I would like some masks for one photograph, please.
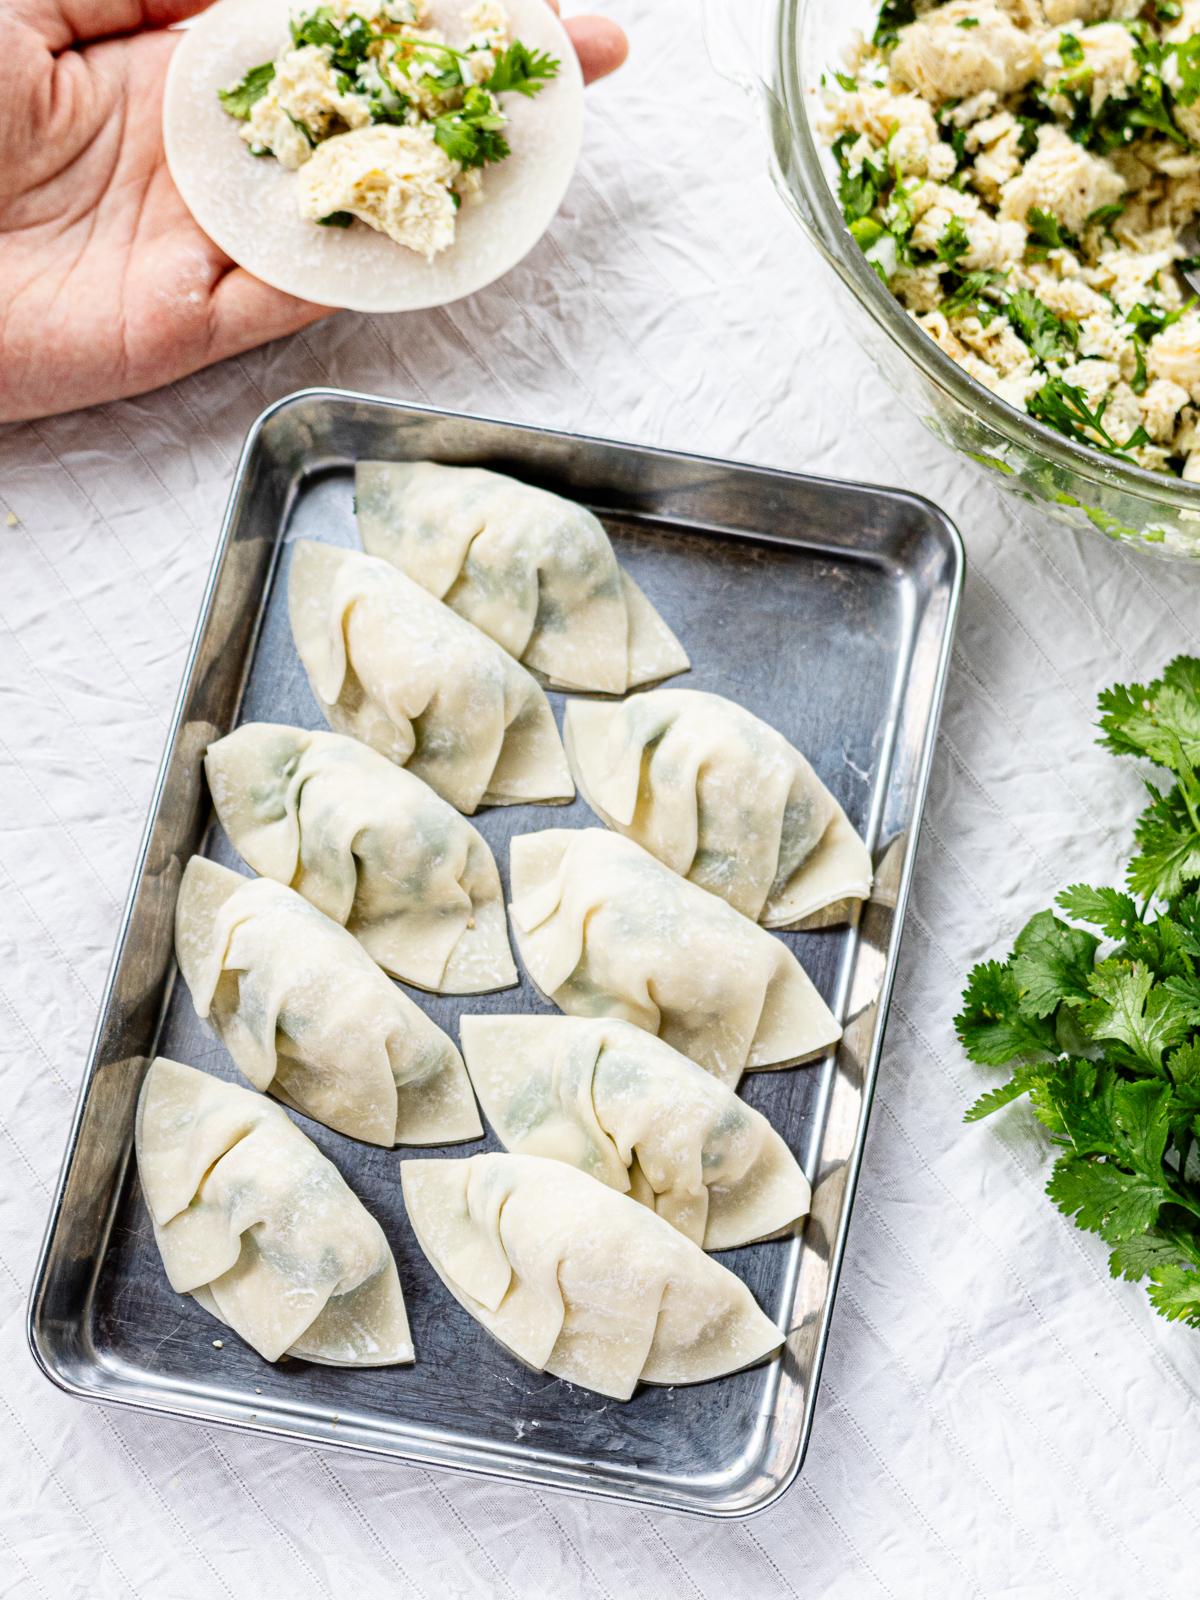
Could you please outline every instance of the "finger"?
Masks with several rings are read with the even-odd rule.
[[[564,26],[576,50],[585,83],[591,83],[611,73],[621,66],[628,54],[628,41],[620,27],[609,19],[599,16],[588,15],[566,19]]]
[[[212,0],[19,0],[16,9],[37,31],[49,48],[57,53],[75,44],[151,29],[164,28],[205,10]]]
[[[235,266],[220,278],[212,294],[209,345],[202,364],[223,359],[295,332],[334,313],[335,309],[305,301],[268,286],[242,268]]]

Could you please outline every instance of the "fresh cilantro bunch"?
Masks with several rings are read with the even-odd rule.
[[[1102,745],[1115,753],[1145,757],[1171,779],[1169,788],[1146,782],[1150,803],[1134,830],[1138,848],[1126,871],[1126,891],[1075,884],[1055,902],[1068,920],[1043,910],[1023,928],[1007,961],[982,963],[971,972],[956,1030],[971,1059],[985,1065],[1012,1065],[1011,1080],[981,1097],[966,1115],[974,1121],[1025,1094],[1060,1150],[1047,1191],[1062,1212],[1111,1246],[1110,1273],[1135,1282],[1147,1277],[1150,1300],[1162,1315],[1200,1328],[1200,799],[1200,659],[1179,656],[1151,685],[1119,685],[1100,695]]]

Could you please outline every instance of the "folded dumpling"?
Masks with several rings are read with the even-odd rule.
[[[401,980],[430,991],[451,994],[489,992],[518,982],[510,950],[500,878],[491,851],[476,829],[418,778],[353,738],[268,723],[249,723],[209,746],[204,765],[217,813],[234,847],[255,871],[291,887],[355,936],[374,961]]]
[[[511,846],[512,917],[518,950],[535,987],[562,1010],[573,1015],[619,1017],[659,1037],[732,1087],[746,1068],[793,1065],[820,1054],[842,1035],[838,1024],[788,947],[719,899],[674,873],[633,841],[601,829],[553,830],[514,837]]]
[[[535,680],[493,641],[387,562],[331,545],[302,540],[293,547],[289,580],[289,609],[294,640],[318,705],[334,730],[356,738],[412,772],[463,813],[471,814],[481,805],[571,801],[574,788],[549,702]]]
[[[745,1284],[652,1211],[567,1164],[534,1156],[485,1153],[463,1160],[400,1162],[404,1201],[419,1244],[451,1293],[504,1347],[532,1367],[620,1400],[629,1399],[638,1381],[671,1385],[703,1382],[741,1369],[777,1351],[785,1335],[758,1307]]]
[[[528,668],[543,673],[553,687],[616,693],[688,670],[689,661],[679,642],[629,575],[619,565],[600,520],[578,504],[489,470],[443,466],[430,462],[359,462],[356,471],[356,508],[363,549],[392,563],[503,647]]]
[[[381,971],[352,936],[295,892],[269,879],[248,879],[202,857],[193,857],[184,872],[176,906],[176,953],[198,1017],[209,1019],[239,1069],[256,1086],[337,1131],[381,1146],[442,1144],[480,1137],[482,1130],[463,1063],[451,1040]]]
[[[413,1360],[413,1349],[396,1264],[384,1234],[334,1167],[278,1106],[261,1096],[161,1056],[149,1068],[138,1101],[134,1138],[141,1184],[168,1279],[176,1293],[189,1294],[270,1362],[286,1354],[334,1366],[377,1366]]]
[[[607,826],[636,841],[674,871],[729,902],[739,912],[772,928],[827,925],[847,919],[853,904],[870,894],[873,867],[867,848],[805,758],[772,727],[722,695],[669,688],[636,695],[621,704],[577,701],[567,705],[563,738],[579,792]]]
[[[507,1151],[564,1161],[645,1205],[706,1251],[732,1249],[774,1234],[808,1213],[810,1185],[788,1148],[766,1119],[724,1084],[659,1039],[623,1020],[568,1017],[475,1015],[460,1018],[460,1036],[469,1075],[490,1122]]]

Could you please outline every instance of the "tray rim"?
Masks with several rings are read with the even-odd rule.
[[[785,1495],[801,1472],[807,1454],[883,1048],[966,570],[966,551],[959,528],[936,503],[912,491],[608,438],[326,385],[314,385],[290,392],[264,408],[250,427],[238,457],[186,656],[122,911],[30,1291],[25,1320],[26,1342],[37,1369],[59,1390],[86,1402],[288,1440],[310,1449],[334,1448],[431,1469],[465,1473],[557,1493],[580,1493],[617,1504],[729,1522],[759,1516]],[[816,1334],[797,1450],[789,1468],[751,1505],[716,1507],[629,1493],[587,1479],[586,1468],[573,1461],[571,1474],[585,1481],[565,1482],[524,1473],[503,1457],[490,1461],[448,1460],[431,1453],[383,1447],[349,1436],[319,1437],[304,1428],[255,1421],[138,1396],[127,1396],[78,1382],[55,1368],[43,1349],[39,1311],[103,1035],[191,687],[197,659],[248,474],[263,433],[278,415],[311,401],[368,405],[443,420],[490,424],[525,434],[637,452],[658,459],[743,471],[780,482],[881,496],[917,508],[946,534],[952,569],[944,589],[945,617],[912,787],[912,817],[896,891],[893,928],[878,994],[879,1016],[863,1078],[861,1106],[853,1145],[845,1163],[846,1183],[836,1232],[830,1248],[827,1288]],[[807,539],[789,540],[723,524],[637,512],[662,526],[675,523],[714,534],[828,553],[842,560],[882,561],[869,551]],[[285,528],[302,486],[313,477],[354,465],[354,458],[319,454],[293,472],[284,494],[279,526]],[[267,576],[245,668],[250,671],[271,579]],[[126,1152],[104,1233],[111,1230],[129,1159]],[[524,1454],[535,1460],[558,1454],[528,1449]],[[270,568],[272,575],[283,543],[278,537]],[[629,1470],[630,1483],[639,1477],[636,1467]]]

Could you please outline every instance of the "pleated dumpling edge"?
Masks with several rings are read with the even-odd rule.
[[[639,1381],[669,1385],[705,1382],[749,1367],[778,1351],[785,1335],[762,1311],[743,1282],[650,1210],[570,1166],[535,1156],[486,1153],[460,1160],[401,1162],[404,1201],[419,1244],[450,1293],[504,1348],[527,1365],[615,1399],[629,1400]]]
[[[540,993],[570,1016],[616,1016],[656,1035],[732,1087],[745,1069],[791,1066],[820,1055],[842,1036],[839,1025],[788,946],[718,898],[677,875],[631,839],[597,828],[577,830],[553,829],[514,837],[510,844],[511,912],[515,942],[529,977]]]
[[[203,857],[193,857],[184,872],[176,904],[175,941],[178,962],[198,1016],[210,1022],[241,1072],[257,1088],[343,1134],[380,1146],[458,1143],[483,1133],[464,1065],[451,1039],[385,975],[350,934],[289,888],[269,879],[248,879]]]
[[[356,515],[364,549],[394,565],[475,625],[553,689],[616,694],[687,671],[691,663],[677,638],[633,579],[618,562],[605,529],[593,513],[573,501],[486,469],[417,462],[360,461],[356,468]]]
[[[389,563],[346,548],[300,539],[292,548],[288,585],[289,611],[294,641],[320,709],[335,732],[354,737],[424,780],[435,792],[467,816],[483,805],[571,802],[575,790],[549,701],[533,677],[495,642]]]
[[[873,878],[870,854],[837,801],[802,754],[776,730],[734,701],[705,691],[669,688],[633,696],[620,703],[577,700],[566,705],[563,742],[579,792],[605,826],[637,842],[674,871],[725,900],[743,914],[774,930],[826,926],[848,920],[855,904],[870,895]]]
[[[142,1189],[167,1277],[176,1293],[193,1295],[206,1310],[230,1327],[269,1362],[287,1354],[332,1366],[381,1366],[413,1361],[414,1352],[395,1260],[385,1235],[332,1164],[275,1103],[262,1096],[161,1056],[149,1066],[139,1097],[135,1121],[135,1147]]]
[[[460,1036],[468,1073],[491,1126],[509,1153],[537,1155],[567,1163],[648,1207],[706,1251],[732,1249],[776,1235],[808,1213],[810,1185],[785,1143],[766,1118],[713,1076],[651,1034],[619,1019],[514,1015],[464,1015],[460,1020]]]

